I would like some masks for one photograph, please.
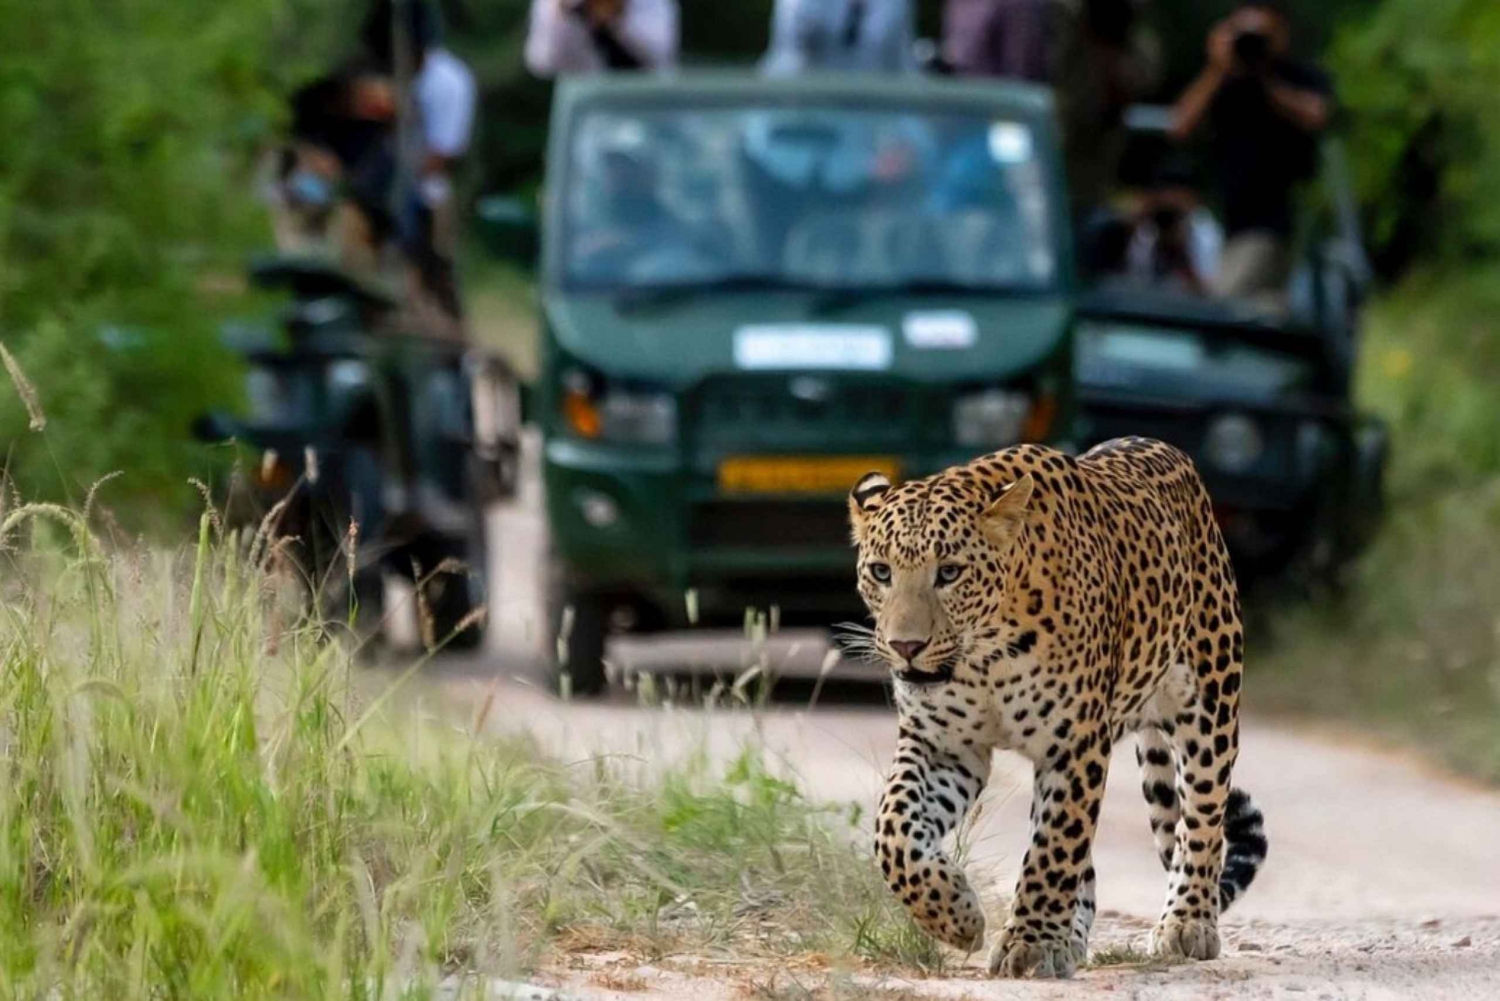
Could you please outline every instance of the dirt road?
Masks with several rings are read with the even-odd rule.
[[[1500,794],[1460,784],[1405,757],[1251,718],[1246,721],[1236,782],[1256,795],[1267,817],[1271,855],[1257,883],[1223,920],[1225,956],[1216,962],[1163,968],[1088,969],[1066,984],[997,982],[983,979],[983,956],[972,956],[953,979],[862,985],[866,997],[878,986],[940,998],[1385,999],[1500,999]],[[522,570],[539,556],[533,507],[525,505],[496,517],[509,569],[498,567],[499,624],[493,648],[477,661],[451,666],[442,685],[460,702],[478,699],[502,676],[494,729],[527,731],[569,758],[592,752],[629,753],[662,763],[703,748],[726,759],[750,740],[761,741],[811,796],[872,806],[894,744],[895,720],[883,705],[781,706],[760,714],[680,708],[647,709],[623,694],[605,703],[564,704],[544,693],[536,673],[534,618]],[[1095,854],[1101,911],[1093,947],[1142,947],[1164,896],[1164,879],[1155,857],[1131,750],[1126,748],[1112,768]],[[990,886],[995,913],[1012,883],[1026,836],[1030,774],[1021,760],[1001,755],[972,840],[969,874],[978,886]],[[652,996],[709,999],[745,997],[745,970],[707,978],[690,975],[691,964],[666,964],[629,975]],[[750,656],[741,643],[616,647],[615,657],[647,670],[661,661],[741,664]],[[791,640],[770,651],[774,662],[817,666],[823,655],[818,643]],[[569,976],[583,996],[613,996],[586,972]],[[777,997],[805,997],[783,973]],[[1248,703],[1254,707],[1253,674],[1247,685]]]

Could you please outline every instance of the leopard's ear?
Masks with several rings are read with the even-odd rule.
[[[1008,549],[1014,542],[1027,520],[1030,500],[1035,486],[1032,476],[1028,473],[1007,487],[987,508],[980,519],[981,528],[987,538],[1000,549]]]
[[[859,546],[863,541],[869,518],[880,508],[892,486],[889,477],[879,472],[871,472],[863,476],[856,484],[850,493],[848,502],[854,543]]]

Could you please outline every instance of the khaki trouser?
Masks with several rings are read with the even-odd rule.
[[[1211,284],[1211,292],[1215,297],[1248,300],[1275,309],[1284,309],[1290,277],[1290,257],[1285,238],[1269,230],[1253,230],[1236,234],[1227,240],[1224,247],[1217,276]]]

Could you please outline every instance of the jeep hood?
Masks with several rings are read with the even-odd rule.
[[[1056,355],[1067,341],[1072,314],[1062,297],[948,294],[875,296],[837,310],[819,309],[822,293],[797,291],[741,292],[728,293],[703,292],[673,303],[620,305],[612,294],[551,292],[544,296],[544,314],[554,340],[566,355],[609,376],[684,387],[711,375],[753,370],[887,373],[916,381],[932,383],[1003,380],[1026,373]]]

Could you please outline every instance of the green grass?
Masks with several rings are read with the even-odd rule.
[[[627,948],[646,955],[680,949],[773,957],[809,952],[903,966],[933,962],[937,950],[911,927],[874,872],[855,811],[819,807],[767,770],[751,747],[726,772],[701,764],[661,773],[610,759],[551,761],[528,744],[476,738],[485,711],[467,725],[422,720],[403,712],[400,688],[375,688],[338,627],[299,619],[298,603],[266,568],[265,541],[221,535],[207,518],[197,547],[180,552],[101,549],[80,518],[61,508],[11,510],[4,524],[6,574],[0,646],[0,995],[19,997],[373,997],[392,985],[429,984],[448,972],[521,977],[561,949]]]
[[[1493,596],[1500,593],[1500,377],[1500,266],[1487,266],[1462,273],[1418,275],[1372,310],[1359,384],[1359,399],[1391,422],[1393,454],[1389,480],[1391,509],[1380,537],[1355,570],[1349,595],[1318,607],[1276,609],[1268,634],[1252,635],[1250,704],[1253,708],[1370,725],[1469,775],[1500,783],[1500,615]]]
[[[1129,944],[1115,944],[1091,951],[1085,967],[1089,969],[1126,968],[1153,970],[1167,969],[1174,965],[1178,965],[1177,961],[1153,956],[1139,948]]]

